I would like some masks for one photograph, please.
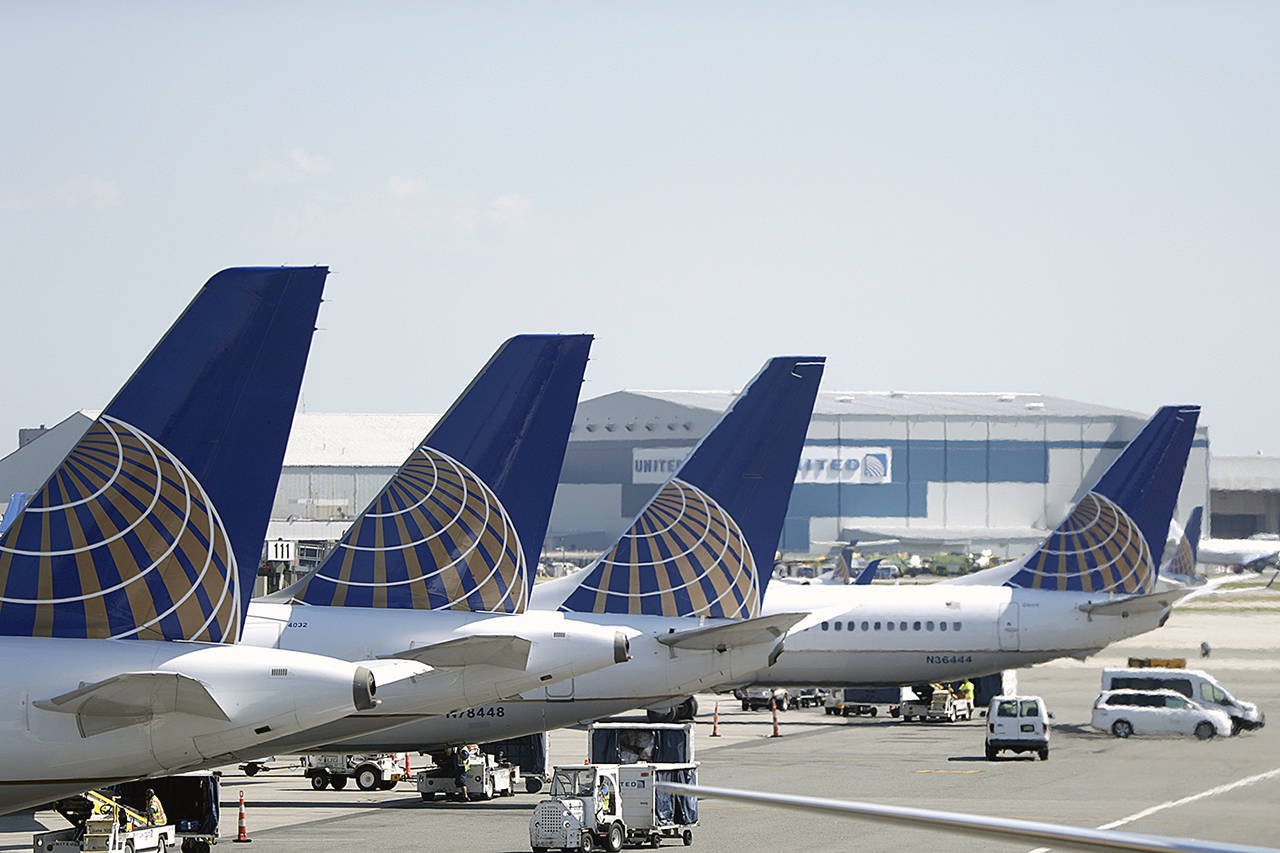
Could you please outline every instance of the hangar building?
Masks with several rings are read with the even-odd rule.
[[[898,539],[908,550],[976,550],[987,546],[1007,554],[1041,539],[1081,494],[1081,485],[1097,477],[1147,420],[1144,414],[1038,394],[986,393],[823,392],[818,395],[780,545],[785,553],[825,552],[834,540]],[[611,543],[731,401],[731,392],[661,391],[619,391],[579,403],[549,532],[548,545],[597,550]],[[1179,519],[1209,499],[1208,429],[1198,428],[1180,500]]]

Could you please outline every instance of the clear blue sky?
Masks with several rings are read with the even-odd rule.
[[[1280,5],[1272,3],[516,3],[428,4],[8,2],[0,13],[0,60],[6,117],[0,139],[0,227],[6,372],[0,453],[16,446],[16,429],[103,405],[206,278],[223,266],[328,263],[333,269],[303,393],[309,411],[442,411],[504,337],[523,331],[588,331],[598,335],[584,396],[631,388],[739,388],[772,353],[828,354],[825,389],[1032,390],[1143,411],[1168,403],[1201,402],[1216,453],[1280,453],[1279,155]]]

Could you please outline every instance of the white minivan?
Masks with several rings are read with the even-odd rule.
[[[1126,690],[1105,691],[1095,700],[1091,718],[1091,726],[1124,739],[1135,734],[1194,734],[1202,741],[1218,735],[1229,736],[1232,731],[1232,721],[1226,712],[1217,708],[1203,706],[1173,690]]]
[[[1262,727],[1265,723],[1265,717],[1256,704],[1236,699],[1208,673],[1195,669],[1118,668],[1102,670],[1101,691],[1126,689],[1146,691],[1155,690],[1172,690],[1204,706],[1223,710],[1232,720],[1232,734]]]
[[[1005,750],[1017,753],[1034,751],[1042,761],[1048,760],[1050,732],[1049,715],[1042,699],[1037,696],[1004,695],[993,697],[988,710],[985,752],[987,760],[994,761],[999,751]]]

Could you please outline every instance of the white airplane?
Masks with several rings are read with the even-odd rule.
[[[355,522],[326,561],[293,586],[250,604],[243,643],[260,647],[308,651],[350,659],[408,659],[430,666],[429,671],[380,691],[378,707],[353,713],[324,727],[268,741],[241,755],[245,760],[342,741],[429,714],[443,714],[553,684],[628,660],[628,631],[611,624],[569,620],[563,614],[526,611],[530,574],[542,544],[591,343],[590,335],[521,335],[506,341]]]
[[[1261,533],[1245,539],[1224,539],[1202,538],[1199,545],[1198,558],[1199,562],[1215,565],[1238,566],[1260,572],[1268,568],[1280,568],[1280,535],[1269,533]]]
[[[728,799],[752,804],[810,812],[892,825],[905,828],[934,830],[952,835],[963,835],[991,840],[1050,846],[1054,849],[1087,851],[1108,850],[1131,851],[1135,853],[1278,853],[1276,848],[1079,827],[1013,818],[1001,818],[923,808],[896,806],[795,795],[790,795],[657,781],[655,786],[677,795]]]
[[[490,741],[529,734],[642,707],[671,706],[695,692],[764,667],[777,655],[781,638],[804,614],[760,615],[759,567],[771,568],[823,365],[823,359],[789,357],[770,360],[608,552],[578,573],[533,588],[531,607],[575,625],[628,626],[632,661],[502,701],[407,723],[385,731],[328,744],[325,748],[352,751],[436,750],[452,744]]]
[[[778,661],[748,682],[763,685],[907,685],[972,677],[1067,656],[1085,658],[1111,643],[1164,625],[1174,601],[1188,593],[1185,588],[1155,592],[1157,574],[1199,410],[1186,406],[1161,408],[1041,546],[1019,560],[950,581],[918,586],[831,586],[771,585],[765,599],[765,613],[809,610],[822,616],[820,624],[790,633]]]
[[[376,684],[423,671],[409,661],[355,663],[290,651],[246,649],[237,645],[315,324],[327,268],[228,269],[211,278],[155,348],[0,537],[0,813],[33,806],[99,785],[224,763],[228,753],[272,736],[302,730],[375,704]]]

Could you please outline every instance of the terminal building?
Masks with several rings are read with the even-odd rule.
[[[992,551],[1009,556],[1040,540],[1137,432],[1149,415],[1038,394],[876,392],[820,392],[798,470],[780,547],[787,556],[824,554],[842,540],[897,540],[891,549],[921,553]],[[575,417],[543,557],[597,552],[611,543],[734,398],[732,392],[671,391],[618,391],[581,402]],[[438,419],[432,414],[299,414],[294,423],[267,539],[298,543],[294,560],[307,564],[316,560],[372,498]],[[1210,462],[1208,429],[1199,426],[1175,518],[1183,521],[1195,505],[1206,505],[1210,531],[1216,536],[1280,531],[1280,458],[1228,457]],[[53,428],[24,430],[24,445],[0,461],[0,501],[15,491],[34,492],[91,422],[94,412],[77,412]]]

